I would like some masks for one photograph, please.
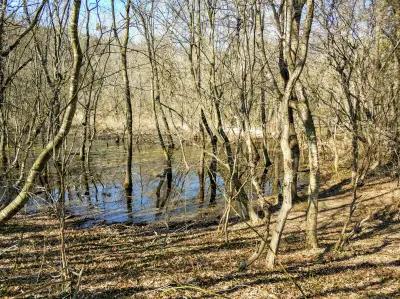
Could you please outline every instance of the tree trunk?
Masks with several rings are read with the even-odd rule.
[[[241,215],[243,219],[250,219],[251,223],[258,224],[262,219],[258,215],[255,210],[244,189],[244,185],[241,181],[238,174],[236,162],[234,158],[231,144],[229,139],[225,132],[222,124],[221,113],[218,101],[220,101],[217,98],[214,103],[215,107],[218,124],[218,132],[222,139],[223,139],[223,143],[227,157],[229,169],[229,177],[230,177],[238,200],[240,204],[241,210]]]
[[[211,141],[213,157],[211,159],[208,173],[210,184],[210,204],[214,204],[216,201],[217,181],[216,183],[217,169],[217,161],[216,157],[217,153],[217,137],[215,136],[214,135]]]
[[[32,167],[31,168],[25,183],[21,190],[15,199],[2,210],[0,212],[0,223],[3,223],[9,219],[21,209],[29,199],[29,193],[34,184],[36,179],[50,158],[54,148],[58,148],[69,132],[76,109],[78,98],[79,75],[82,62],[82,52],[80,46],[78,32],[78,24],[81,1],[79,0],[73,0],[69,34],[71,40],[71,44],[73,55],[73,61],[72,70],[70,78],[70,84],[68,101],[69,105],[67,106],[61,126],[58,131],[53,140],[49,142],[36,159]]]
[[[281,105],[281,122],[282,126],[281,147],[283,158],[283,167],[284,171],[283,184],[283,203],[278,215],[277,222],[272,232],[272,236],[267,257],[267,268],[273,268],[274,266],[276,257],[282,233],[289,213],[292,207],[292,203],[294,195],[293,192],[293,188],[295,173],[295,160],[290,143],[290,122],[288,102],[289,102],[289,95],[286,95],[286,99],[283,99]]]
[[[316,131],[312,115],[309,106],[308,99],[304,92],[303,87],[299,87],[298,92],[298,100],[296,103],[298,114],[303,124],[308,142],[309,164],[309,190],[307,214],[307,224],[306,233],[307,243],[310,248],[316,249],[318,248],[317,229],[318,204],[319,188],[319,165],[318,148]]]
[[[217,185],[216,181],[217,169],[217,143],[218,141],[217,136],[215,136],[209,125],[206,117],[204,113],[203,109],[201,109],[201,115],[202,123],[207,132],[209,136],[211,141],[212,151],[212,155],[209,167],[208,173],[210,184],[210,204],[211,204],[215,203],[216,199],[216,193]]]
[[[203,125],[200,121],[199,127],[200,131],[200,136],[202,144],[202,150],[200,154],[200,166],[198,171],[199,183],[199,194],[198,196],[200,203],[204,203],[205,193],[205,170],[204,172],[205,166],[205,149],[206,145],[205,138],[205,134]]]
[[[300,157],[300,151],[297,134],[295,129],[294,118],[293,108],[289,107],[289,142],[290,148],[292,152],[293,158],[293,164],[294,170],[293,177],[292,192],[294,201],[297,197],[297,190],[298,172]]]
[[[133,146],[133,124],[132,109],[130,91],[129,81],[127,69],[126,50],[121,59],[124,66],[123,74],[125,89],[125,100],[127,113],[126,117],[127,137],[127,145],[126,162],[126,166],[124,184],[124,189],[128,190],[132,189],[132,168]]]
[[[7,147],[7,139],[6,130],[7,126],[6,117],[4,111],[4,101],[1,105],[0,110],[1,108],[0,114],[1,112],[0,119],[1,124],[0,141],[0,153],[1,159],[0,157],[1,165],[1,170],[6,176],[8,166]],[[0,95],[1,98],[4,95]],[[0,97],[0,103],[2,102]],[[1,94],[3,92],[1,91],[0,91]]]
[[[296,153],[292,152],[294,147],[291,144],[291,126],[293,115],[291,115],[290,101],[293,97],[294,88],[298,79],[301,74],[307,57],[308,45],[314,11],[314,0],[307,0],[307,12],[305,18],[303,29],[303,34],[296,50],[295,61],[293,59],[292,53],[293,49],[291,44],[293,36],[291,30],[293,23],[294,1],[286,1],[284,11],[285,16],[283,23],[285,30],[285,36],[284,47],[282,50],[285,60],[284,64],[288,65],[288,78],[284,92],[281,98],[280,117],[282,131],[281,132],[281,147],[283,158],[283,168],[284,172],[283,185],[283,203],[279,213],[276,225],[272,233],[270,245],[270,249],[267,256],[267,267],[272,268],[274,267],[276,257],[282,233],[289,213],[291,209],[294,196],[295,185],[296,166]],[[301,9],[296,13],[300,14],[297,19],[301,20]],[[292,62],[290,66],[288,62]]]
[[[112,0],[112,9],[113,27],[114,35],[118,42],[120,49],[120,58],[122,70],[122,75],[124,86],[124,97],[126,108],[126,122],[125,124],[127,131],[126,166],[125,173],[124,186],[125,190],[130,190],[132,187],[132,168],[133,146],[133,123],[131,97],[130,85],[128,73],[127,52],[127,48],[129,39],[130,17],[130,13],[131,1],[129,0],[126,2],[125,11],[126,11],[125,18],[125,34],[121,43],[117,32],[114,5],[114,0]]]
[[[7,5],[5,1],[1,1],[0,12],[0,119],[0,123],[1,121],[0,128],[0,156],[1,170],[5,175],[7,170],[8,164],[6,150],[6,131],[5,108],[5,58],[1,55],[3,51],[4,37],[4,28],[6,9]]]
[[[272,164],[268,151],[268,143],[267,136],[268,138],[267,129],[267,120],[266,111],[265,94],[265,90],[263,87],[261,90],[261,105],[260,109],[262,130],[263,139],[262,148],[264,163],[263,178],[265,178],[267,174],[269,168]],[[266,179],[261,179],[261,183],[260,181],[261,186],[264,186],[265,180]]]

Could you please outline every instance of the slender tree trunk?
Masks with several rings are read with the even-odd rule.
[[[352,176],[352,183],[354,186],[357,177],[358,171],[358,155],[359,151],[358,146],[358,125],[356,120],[353,120],[352,127],[351,137],[352,153],[352,160],[351,164]]]
[[[307,97],[304,92],[303,87],[299,87],[298,91],[297,112],[303,124],[308,142],[309,164],[309,190],[307,214],[307,226],[306,231],[307,243],[309,247],[314,249],[318,248],[317,229],[318,204],[319,188],[319,161],[316,131],[312,115],[309,106]]]
[[[249,128],[250,128],[248,119],[247,119],[243,122],[245,122],[245,127],[246,129],[245,134],[245,138],[248,156],[248,164],[250,169],[251,181],[252,185],[254,188],[256,192],[258,198],[262,198],[263,196],[263,188],[258,179],[257,178],[257,162],[259,158],[259,155],[256,149],[252,140]]]
[[[244,189],[244,185],[241,181],[238,174],[236,162],[234,158],[231,144],[229,139],[225,132],[222,124],[221,113],[218,101],[220,101],[217,98],[214,103],[217,117],[218,125],[218,131],[223,140],[223,143],[227,157],[229,169],[229,176],[232,181],[233,186],[235,190],[236,194],[235,194],[240,204],[242,217],[245,219],[249,219],[252,223],[256,224],[260,223],[261,220],[259,216],[256,212]]]
[[[0,120],[1,124],[0,133],[0,153],[1,159],[0,157],[1,165],[1,169],[5,176],[6,175],[8,166],[7,147],[7,135],[6,133],[7,123],[6,119],[4,106],[5,104],[2,98],[4,99],[3,94],[2,96],[3,91],[0,91],[0,101],[1,105],[0,109]]]
[[[126,52],[123,56],[122,60],[125,67],[123,71],[123,75],[125,88],[125,100],[127,113],[126,117],[127,137],[127,145],[126,162],[126,166],[124,184],[124,189],[132,189],[132,169],[133,147],[133,126],[132,109],[130,91],[129,80],[127,71]]]
[[[74,0],[72,8],[69,34],[71,42],[71,46],[73,54],[73,62],[70,80],[70,84],[68,100],[69,105],[67,106],[61,126],[58,131],[53,140],[48,143],[38,156],[31,168],[25,183],[21,190],[15,199],[2,210],[0,212],[0,224],[5,222],[18,212],[25,204],[29,198],[29,193],[34,184],[36,179],[39,175],[50,158],[54,148],[58,148],[69,132],[76,109],[78,98],[79,75],[82,62],[82,52],[80,46],[78,32],[78,24],[81,1],[79,0]]]
[[[4,40],[4,20],[7,6],[7,2],[2,0],[0,3],[0,123],[0,156],[1,170],[5,175],[8,165],[6,149],[6,130],[5,109],[5,68],[4,70],[5,64],[5,57],[2,56]]]
[[[132,168],[133,146],[133,119],[132,112],[131,95],[129,78],[128,73],[127,51],[128,41],[129,41],[130,15],[131,1],[129,0],[126,2],[125,11],[125,33],[122,41],[119,39],[116,26],[114,0],[112,0],[112,9],[113,27],[114,35],[118,42],[120,49],[120,61],[122,69],[122,77],[124,85],[124,97],[126,108],[126,121],[125,125],[127,130],[126,159],[126,167],[125,171],[124,188],[129,191],[132,187]]]
[[[82,124],[83,128],[82,133],[82,142],[79,153],[79,159],[81,160],[83,168],[81,169],[84,170],[84,164],[86,153],[87,133],[88,129],[89,111],[89,104],[87,103],[85,103],[84,108],[84,119]]]
[[[216,201],[217,181],[216,183],[217,169],[217,161],[216,157],[217,153],[217,137],[213,135],[212,141],[211,141],[213,157],[211,159],[208,173],[210,184],[210,204],[214,204]]]
[[[262,146],[264,162],[264,169],[263,174],[264,172],[265,176],[268,171],[268,169],[272,164],[268,151],[268,144],[267,123],[266,109],[265,96],[265,90],[263,87],[261,90],[261,105],[260,109],[262,129],[263,138],[263,142]]]
[[[295,129],[294,116],[293,110],[290,106],[289,109],[289,142],[293,157],[293,164],[294,170],[293,177],[292,192],[294,201],[297,197],[297,189],[298,173],[300,157],[300,149],[297,134]]]
[[[274,151],[273,172],[272,192],[273,194],[277,194],[280,193],[280,178],[282,165],[281,160],[281,153],[280,149],[279,144],[278,144],[274,146],[275,150]]]
[[[204,113],[203,109],[201,109],[201,115],[202,123],[208,134],[211,141],[212,151],[212,155],[209,167],[208,173],[210,184],[210,202],[211,204],[215,203],[216,199],[217,183],[216,184],[217,166],[217,154],[218,139],[216,135],[215,136],[209,125],[206,117]]]
[[[139,10],[138,13],[142,23],[147,47],[148,57],[151,68],[151,81],[152,103],[153,114],[155,122],[156,128],[160,143],[162,149],[165,157],[165,167],[157,189],[159,194],[166,178],[167,180],[167,190],[161,205],[163,206],[167,200],[172,189],[172,156],[174,147],[175,147],[172,135],[168,121],[161,102],[161,92],[159,72],[157,61],[156,52],[154,30],[154,24],[152,20],[154,10],[152,8],[150,15]],[[164,139],[161,129],[158,117],[158,112],[161,113],[161,119],[165,129],[167,142]],[[153,1],[152,6],[153,8],[154,3]]]
[[[339,155],[337,143],[337,126],[335,123],[333,135],[333,139],[332,144],[333,142],[332,148],[333,146],[334,162],[334,170],[336,175],[338,175],[339,165]]]
[[[200,129],[201,138],[202,146],[202,150],[200,154],[200,167],[198,172],[199,180],[199,193],[198,197],[200,202],[202,203],[204,202],[205,194],[205,170],[204,172],[205,166],[205,147],[206,149],[205,135],[204,128],[201,122],[200,123],[199,127]]]

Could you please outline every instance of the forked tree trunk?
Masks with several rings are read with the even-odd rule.
[[[78,98],[79,75],[82,62],[82,52],[80,46],[78,32],[78,24],[81,1],[79,0],[74,0],[72,8],[69,33],[73,55],[73,64],[70,79],[70,83],[68,101],[69,104],[66,109],[61,126],[58,131],[53,140],[48,143],[38,156],[31,168],[25,183],[21,190],[15,199],[2,210],[0,212],[0,224],[5,222],[18,212],[25,204],[29,198],[29,193],[35,183],[36,179],[39,175],[50,158],[54,148],[58,148],[69,132],[76,109]]]
[[[288,80],[283,94],[281,98],[280,116],[281,128],[281,147],[283,158],[283,168],[284,172],[283,183],[283,203],[278,216],[275,227],[273,231],[267,258],[267,267],[272,268],[274,267],[276,256],[283,231],[288,215],[292,207],[295,187],[296,163],[296,155],[291,144],[291,124],[293,115],[291,115],[290,100],[293,98],[294,88],[298,79],[302,72],[307,56],[309,38],[312,24],[314,9],[314,0],[307,0],[303,2],[307,8],[301,39],[297,44],[295,55],[292,46],[293,37],[292,33],[293,23],[296,18],[299,22],[301,18],[301,11],[294,8],[303,6],[292,0],[285,1],[283,25],[285,35],[283,57],[285,60],[284,64],[288,65]]]
[[[293,191],[295,164],[293,153],[290,144],[290,128],[288,100],[288,95],[287,99],[282,101],[281,108],[281,122],[282,126],[281,141],[281,147],[283,159],[283,168],[284,172],[283,183],[283,203],[278,215],[277,222],[272,232],[272,236],[270,244],[270,249],[267,256],[267,267],[272,268],[274,267],[276,256],[283,231],[288,215],[292,207],[293,195],[294,197]]]

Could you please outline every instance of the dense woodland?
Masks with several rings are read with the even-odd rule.
[[[129,296],[140,298],[265,298],[371,296],[400,297],[399,209],[400,155],[400,2],[396,0],[155,0],[0,0],[0,296],[106,297]],[[173,181],[178,166],[196,174],[198,183],[197,201],[209,203],[208,219],[202,214],[190,222],[154,223],[140,227],[124,224],[78,229],[68,211],[68,195],[71,188],[89,196],[102,171],[91,162],[99,140],[122,147],[124,156],[119,179],[127,201],[133,202],[134,164],[142,146],[158,148],[162,154],[153,197],[161,214],[175,193]],[[360,257],[360,250],[372,249],[370,261],[375,259],[376,236],[384,236],[389,253],[379,257],[381,262],[392,259],[383,273],[358,273],[358,267],[345,267],[328,273],[335,275],[348,269],[361,285],[367,277],[383,277],[369,293],[344,276],[338,291],[333,278],[318,285],[312,279],[319,274],[299,274],[303,268]],[[205,245],[215,242],[223,257],[206,248],[188,255],[188,261],[203,253],[205,261],[176,267],[188,274],[166,281],[169,275],[178,275],[172,264],[159,265],[159,259],[166,263],[177,258],[193,245],[190,237]],[[106,270],[98,270],[102,262],[89,256],[97,241],[103,246],[99,253],[124,263],[114,267],[112,272],[128,285],[96,288],[110,277]],[[32,214],[23,209],[37,195],[45,198],[50,209]],[[339,203],[343,204],[334,216],[326,217],[324,213]],[[257,283],[239,273],[258,273]],[[165,274],[152,282],[150,269]],[[90,277],[97,272],[104,276],[101,281]],[[306,257],[290,256],[299,252],[306,253]],[[379,233],[372,229],[378,221]],[[382,189],[388,197],[379,196]]]

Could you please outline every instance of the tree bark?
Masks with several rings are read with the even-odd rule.
[[[272,233],[270,245],[270,249],[267,256],[267,267],[272,268],[274,267],[276,256],[283,231],[288,215],[292,207],[295,187],[296,165],[296,157],[291,144],[291,125],[292,119],[290,102],[293,98],[294,89],[304,67],[307,56],[309,39],[314,11],[314,0],[307,0],[307,9],[304,24],[303,33],[299,42],[298,34],[294,40],[296,45],[292,46],[293,37],[292,30],[294,21],[300,22],[301,16],[301,12],[297,8],[303,6],[299,6],[292,0],[288,0],[284,2],[284,18],[282,24],[284,28],[284,38],[282,51],[283,65],[287,65],[287,79],[284,92],[281,98],[280,117],[281,127],[281,147],[283,158],[283,168],[284,172],[283,185],[283,203],[279,213],[276,225]],[[282,67],[280,71],[286,71]],[[297,50],[292,49],[295,46]]]
[[[293,190],[295,166],[294,158],[290,143],[290,130],[289,109],[288,105],[290,94],[286,94],[281,104],[281,114],[280,118],[282,126],[281,141],[281,147],[283,158],[283,168],[284,172],[283,183],[283,203],[278,215],[277,222],[273,230],[270,245],[270,249],[267,256],[267,267],[272,268],[274,267],[276,256],[283,231],[288,215],[292,208],[293,196],[294,198]]]
[[[120,49],[120,59],[122,70],[122,75],[124,86],[124,97],[126,108],[126,120],[127,138],[126,167],[125,172],[124,187],[126,191],[132,189],[132,168],[133,146],[133,119],[132,112],[131,95],[129,78],[128,73],[127,53],[127,49],[129,38],[130,17],[130,13],[131,1],[129,0],[126,2],[125,29],[125,34],[121,43],[117,33],[115,16],[114,5],[114,0],[112,0],[112,7],[113,27],[114,35],[118,42]]]
[[[82,60],[82,53],[79,41],[78,30],[78,23],[81,4],[81,0],[74,0],[72,8],[69,32],[69,36],[71,41],[71,46],[73,54],[73,61],[72,70],[70,78],[70,83],[68,101],[69,104],[66,109],[61,126],[58,131],[53,140],[49,142],[36,159],[32,167],[31,168],[25,183],[21,190],[15,199],[2,210],[0,212],[0,224],[5,222],[13,216],[25,205],[29,198],[29,192],[32,188],[37,178],[50,158],[54,148],[58,148],[70,130],[73,118],[75,114],[78,98],[79,76]]]
[[[309,106],[308,99],[302,86],[298,86],[297,93],[298,97],[296,103],[297,111],[304,127],[308,143],[309,165],[309,191],[308,200],[306,233],[307,243],[310,248],[316,249],[318,248],[317,229],[318,204],[319,188],[319,161],[316,131],[312,115]]]
[[[215,136],[209,125],[206,117],[204,113],[203,109],[201,109],[201,117],[202,123],[208,134],[211,142],[212,150],[212,155],[209,167],[208,173],[210,184],[210,202],[211,204],[215,203],[216,199],[217,183],[216,184],[217,166],[217,149],[218,143],[217,145],[218,140],[216,134]]]
[[[202,144],[202,150],[200,154],[200,166],[198,171],[199,183],[199,194],[198,196],[200,203],[203,203],[205,198],[205,170],[204,172],[205,166],[205,147],[206,149],[205,134],[203,124],[200,122],[199,124],[200,136]]]

